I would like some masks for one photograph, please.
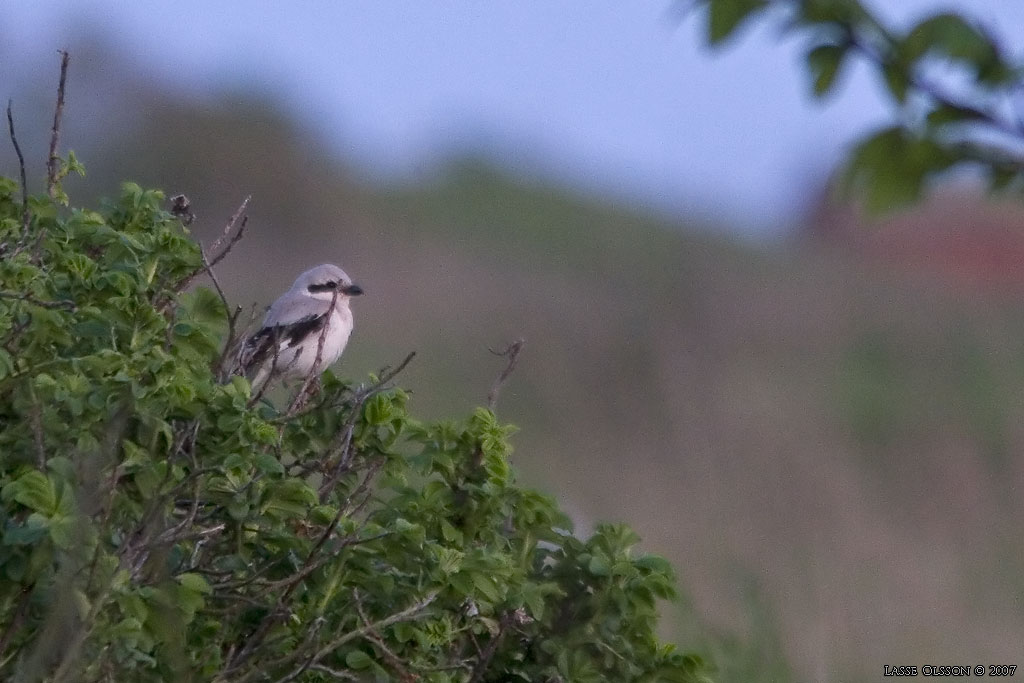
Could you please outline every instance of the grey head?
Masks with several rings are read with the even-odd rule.
[[[292,286],[291,291],[301,293],[317,299],[331,301],[336,295],[340,298],[360,295],[364,292],[359,285],[353,283],[351,279],[341,268],[331,264],[323,264],[306,271],[299,276]]]

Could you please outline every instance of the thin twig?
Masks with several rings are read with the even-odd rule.
[[[29,420],[32,430],[34,443],[37,455],[37,464],[41,470],[45,470],[47,458],[43,425],[42,420],[42,407],[35,394],[34,390],[30,389],[30,393],[32,400],[32,406],[29,415]]]
[[[241,217],[239,224],[238,229],[232,236],[225,247],[216,255],[210,263],[211,267],[216,265],[222,261],[228,254],[236,243],[244,236],[244,231],[247,225],[248,217],[247,215]]]
[[[505,612],[499,620],[498,631],[487,644],[482,651],[469,679],[469,683],[478,683],[483,680],[487,670],[509,626],[515,623],[516,617],[515,612]]]
[[[310,668],[318,665],[321,660],[343,645],[353,640],[363,637],[371,630],[378,631],[396,623],[417,619],[422,615],[423,610],[436,599],[438,593],[434,592],[407,608],[363,627],[347,633],[333,640],[318,650],[310,660]],[[234,683],[247,683],[256,679],[265,673],[262,669],[257,668],[236,679]],[[301,652],[293,650],[290,654],[281,660],[278,664],[286,665],[296,662],[305,655]],[[238,667],[229,664],[224,671],[214,680],[218,682],[229,680],[228,676]]]
[[[492,349],[488,349],[494,354],[508,359],[506,366],[494,382],[488,395],[488,407],[493,413],[496,407],[499,394],[504,383],[514,370],[517,363],[519,354],[525,342],[522,338],[510,343],[502,352],[496,352]]]
[[[32,591],[32,586],[27,585],[23,585],[19,594],[14,614],[11,620],[0,637],[0,657],[5,652],[9,643],[15,632],[19,629],[27,611],[28,606]]]
[[[310,671],[315,671],[333,676],[338,679],[357,681],[361,680],[357,675],[331,668],[321,664],[312,664],[309,668]]]
[[[386,387],[384,386],[389,382],[407,366],[418,352],[412,351],[393,369],[386,367],[381,369],[378,381],[369,387],[355,393],[355,400],[357,405]],[[328,407],[326,400],[315,405],[290,414],[285,414],[269,421],[273,424],[279,424],[293,421],[322,408]]]
[[[215,240],[211,246],[212,251],[217,251],[223,241],[228,235],[239,218],[245,211],[251,199],[251,195],[247,195],[243,200],[239,207],[232,215],[222,231],[221,235]]]
[[[56,198],[57,188],[58,163],[60,159],[57,152],[61,129],[61,124],[65,98],[65,89],[67,72],[70,58],[67,51],[61,50],[61,67],[57,98],[51,135],[47,168],[47,184],[48,192],[51,198]]]
[[[211,246],[211,251],[217,253],[206,263],[202,264],[191,273],[180,280],[171,288],[175,294],[186,289],[199,274],[215,266],[226,257],[236,243],[243,237],[248,218],[244,212],[251,198],[250,194],[243,201],[239,207],[226,224],[221,234]],[[224,248],[217,252],[223,240],[230,235]]]
[[[223,370],[223,365],[227,357],[230,348],[234,346],[236,339],[236,330],[235,326],[238,315],[241,310],[239,306],[233,315],[224,291],[217,277],[201,243],[200,252],[202,262],[221,300],[228,325],[228,334],[214,370],[215,373],[219,378]]]
[[[22,199],[22,234],[19,240],[19,247],[23,246],[27,240],[30,222],[30,213],[29,208],[27,182],[24,158],[15,134],[12,111],[12,101],[9,100],[7,108],[7,116],[9,135],[18,158],[20,175]]]
[[[64,308],[68,310],[74,311],[78,308],[75,303],[69,300],[49,301],[44,301],[36,298],[29,294],[5,291],[0,291],[0,298],[26,301],[26,302],[39,307],[51,309]]]
[[[365,637],[367,633],[376,632],[393,624],[415,619],[420,617],[424,609],[436,599],[438,593],[431,593],[425,598],[415,603],[408,608],[372,623],[367,624],[332,641],[318,651],[313,662],[318,662],[332,652],[346,643],[361,637]]]
[[[325,502],[329,494],[346,471],[352,457],[351,441],[355,423],[363,404],[371,397],[383,390],[389,382],[403,370],[412,360],[416,354],[413,350],[406,357],[398,366],[391,370],[383,371],[377,382],[370,387],[356,393],[354,402],[348,417],[341,431],[342,437],[339,445],[337,461],[331,469],[331,475],[326,477],[319,489],[321,503]]]
[[[13,355],[17,355],[16,345],[21,336],[28,327],[32,321],[31,315],[26,313],[24,319],[13,325],[7,336],[0,345]]]
[[[343,510],[340,506],[337,512],[330,524],[326,527],[317,541],[310,550],[301,568],[296,573],[289,577],[283,591],[276,601],[276,605],[263,619],[253,634],[249,637],[246,645],[238,654],[233,666],[237,666],[245,661],[256,649],[261,643],[268,631],[280,621],[280,616],[286,605],[292,593],[301,581],[310,573],[315,570],[314,558],[333,533],[343,514]]]
[[[319,617],[314,622],[311,628],[309,628],[303,641],[296,649],[300,651],[305,650],[307,646],[313,643],[313,641],[325,622],[323,618]],[[284,677],[280,678],[274,683],[288,683],[297,678],[303,673],[313,664],[312,656],[301,664],[293,671]]]
[[[384,658],[397,672],[402,683],[412,683],[419,679],[406,669],[401,659],[393,652],[388,648],[384,640],[372,626],[364,611],[357,589],[353,589],[353,597],[358,615],[363,623],[369,630],[366,636],[383,654]]]

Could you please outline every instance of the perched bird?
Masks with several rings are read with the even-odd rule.
[[[270,379],[278,377],[308,377],[319,373],[338,359],[344,350],[353,327],[353,319],[349,304],[351,297],[362,294],[363,290],[351,280],[343,270],[331,264],[323,264],[302,273],[289,290],[276,300],[267,311],[260,330],[247,339],[240,350],[239,361],[242,372],[250,379],[254,389],[260,388]]]

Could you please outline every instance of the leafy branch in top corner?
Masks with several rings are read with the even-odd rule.
[[[842,74],[855,59],[869,65],[884,85],[894,111],[894,123],[863,138],[850,152],[844,175],[844,187],[863,196],[867,209],[880,212],[917,201],[929,180],[957,166],[971,166],[982,170],[992,190],[1024,191],[1024,121],[1019,112],[1021,88],[1024,84],[1024,63],[1007,53],[993,32],[960,14],[943,12],[923,17],[906,28],[896,29],[857,0],[697,0],[695,4],[706,9],[708,38],[712,45],[724,44],[746,22],[756,17],[781,19],[788,30],[804,37],[807,65],[814,94],[821,98],[833,92]]]

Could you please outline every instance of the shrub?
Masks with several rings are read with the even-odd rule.
[[[251,396],[247,380],[221,372],[229,350],[222,344],[229,312],[223,299],[204,287],[181,293],[204,268],[205,257],[180,220],[162,209],[163,194],[126,183],[119,199],[101,212],[61,208],[62,193],[30,198],[30,215],[24,214],[17,183],[0,178],[0,585],[0,676],[27,681],[317,681],[344,680],[458,681],[707,681],[702,660],[658,641],[656,601],[674,596],[673,569],[660,557],[632,553],[638,537],[623,525],[603,525],[586,541],[572,535],[569,521],[550,498],[517,485],[508,461],[510,428],[481,408],[461,422],[423,423],[408,415],[408,394],[392,386],[393,371],[354,385],[325,372],[318,392],[305,406],[282,409]]]

